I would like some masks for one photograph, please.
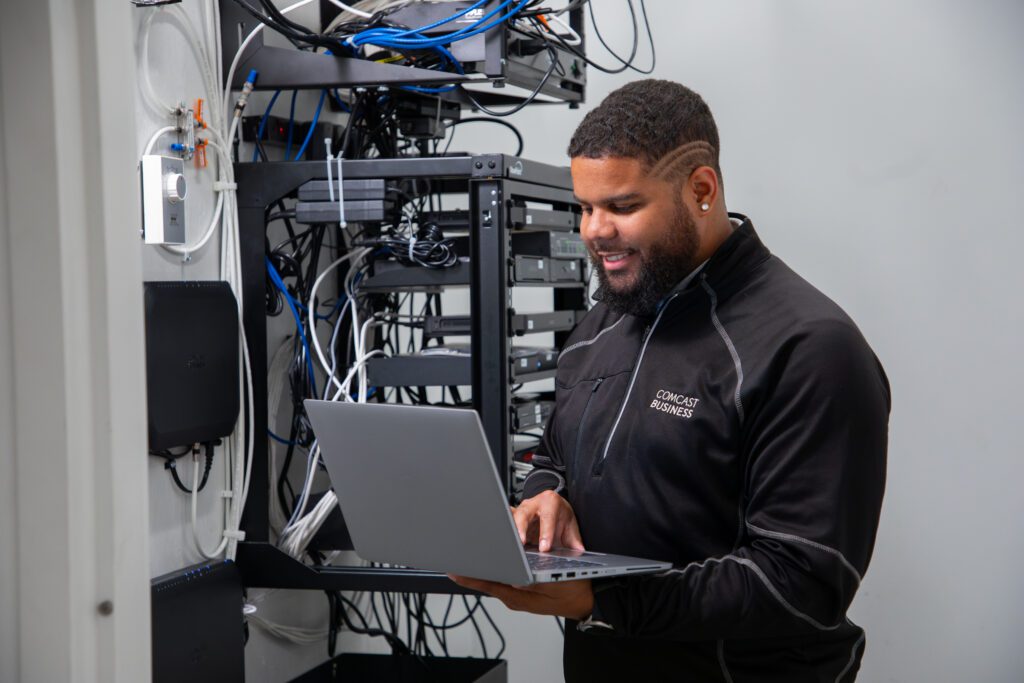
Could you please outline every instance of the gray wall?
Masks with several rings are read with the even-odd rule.
[[[862,681],[1013,681],[1024,671],[1024,656],[1015,641],[1024,624],[1024,592],[1014,570],[1024,556],[1024,505],[1016,489],[1024,469],[1015,440],[1014,391],[1024,378],[1016,352],[1024,325],[1024,309],[1017,297],[1024,282],[1012,263],[1024,245],[1019,227],[1024,179],[1024,88],[1020,87],[1024,50],[1017,34],[1024,25],[1024,6],[1017,1],[820,3],[808,0],[706,3],[653,1],[648,3],[660,56],[655,76],[681,81],[704,94],[720,124],[729,207],[750,215],[768,246],[847,310],[857,321],[889,372],[893,390],[889,481],[875,558],[851,613],[868,633]],[[510,642],[512,681],[559,680],[558,633],[548,619],[508,615],[500,618]],[[184,506],[155,462],[150,475],[153,574],[188,563]],[[512,119],[527,136],[525,156],[559,164],[569,135],[588,107],[575,112],[559,107],[523,111]],[[252,680],[280,680],[323,658],[323,648],[272,644],[258,634],[249,654]],[[277,593],[269,598],[275,618],[290,623],[323,623],[321,600]],[[511,151],[498,129],[482,125],[461,128],[452,149]],[[621,4],[597,1],[599,21],[612,45],[628,48],[630,37]],[[637,75],[606,76],[590,70],[590,104]],[[143,256],[147,277],[176,277],[179,266],[149,250]],[[177,59],[154,67],[173,86],[190,78]],[[212,277],[215,259],[202,256],[196,271]],[[596,46],[591,53],[605,65],[611,60]],[[141,140],[153,127],[139,116]],[[351,639],[345,646],[370,647]]]
[[[0,260],[0,574],[0,681],[139,681],[149,674],[148,589],[142,559],[148,554],[143,463],[136,448],[145,443],[140,268],[134,253],[138,217],[133,172],[135,152],[122,141],[134,132],[126,83],[133,83],[128,4],[49,0],[20,6],[17,21],[0,22]],[[117,609],[97,609],[106,600]]]
[[[6,188],[3,137],[0,133],[0,681],[14,680],[18,669],[17,542],[15,520],[16,504],[14,434],[14,404],[12,363],[13,357],[13,341],[10,327],[11,315],[9,294],[10,290],[9,235],[5,192]],[[0,131],[3,130],[2,108],[0,108]]]
[[[1018,2],[766,2],[648,2],[660,49],[656,76],[680,81],[703,93],[720,123],[728,206],[751,216],[768,246],[853,315],[887,368],[893,388],[889,482],[874,560],[851,615],[868,629],[863,681],[1020,681],[1024,660],[1019,643],[1024,592],[1016,569],[1024,555],[1024,504],[1018,490],[1023,471],[1014,404],[1024,376],[1018,350],[1024,323],[1018,256],[1024,246],[1020,228],[1024,174],[1024,88],[1019,87],[1024,58],[1024,5]],[[519,119],[531,133],[526,155],[555,160],[578,115],[529,113]],[[591,75],[591,100],[627,79]],[[628,44],[621,25],[614,44]]]

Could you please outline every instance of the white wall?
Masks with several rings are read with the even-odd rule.
[[[141,560],[146,554],[144,470],[133,449],[144,440],[143,374],[138,262],[124,252],[137,238],[136,197],[123,189],[134,186],[133,155],[117,138],[133,134],[132,117],[123,84],[133,80],[127,5],[52,0],[19,6],[17,21],[0,22],[0,136],[3,146],[0,233],[3,291],[0,306],[0,506],[0,608],[4,612],[0,626],[0,676],[6,681],[139,681],[149,674],[148,592]],[[98,609],[106,601],[113,611]]]
[[[17,541],[15,523],[16,502],[14,436],[14,403],[12,362],[13,358],[10,300],[10,270],[6,200],[5,159],[2,134],[0,137],[0,681],[14,680],[18,670],[18,654]],[[0,107],[0,131],[3,131],[3,113]],[[3,86],[0,81],[0,93]]]
[[[1019,607],[1024,597],[1015,569],[1024,555],[1024,509],[1016,485],[1024,471],[1015,440],[1015,390],[1024,380],[1015,340],[1024,330],[1024,308],[1017,298],[1023,282],[1012,261],[1024,246],[1019,227],[1024,177],[1024,90],[1020,86],[1024,49],[1017,35],[1024,22],[1024,6],[1015,1],[826,3],[807,0],[705,3],[654,1],[648,3],[660,54],[655,76],[681,81],[705,95],[719,123],[729,207],[749,214],[769,247],[839,303],[856,319],[890,374],[893,389],[889,481],[875,558],[851,614],[867,628],[868,640],[861,681],[1012,681],[1024,670],[1024,657],[1014,638],[1024,625]],[[579,111],[544,107],[513,116],[527,138],[525,157],[561,164],[568,137],[589,106],[636,74],[608,76],[590,70],[589,104]],[[559,635],[549,619],[507,615],[501,619],[511,645],[511,681],[560,679]],[[155,462],[150,471],[153,575],[190,562],[182,503]],[[248,652],[252,680],[283,680],[323,658],[324,647],[278,646],[257,635]],[[275,594],[275,616],[290,623],[322,623],[322,597]],[[508,151],[502,132],[476,124],[460,128],[453,149]],[[630,37],[621,4],[595,0],[609,42],[628,49]],[[173,90],[194,79],[177,58],[153,66]],[[179,277],[179,265],[145,249],[145,277]],[[202,255],[194,272],[213,278],[215,262]],[[140,118],[139,141],[144,140],[156,121]],[[611,63],[592,39],[594,58]],[[261,110],[265,99],[254,98],[253,110]]]
[[[1017,568],[1024,557],[1024,505],[1019,484],[1024,472],[1015,405],[1024,377],[1019,351],[1024,325],[1021,213],[1024,176],[1024,90],[1022,86],[1024,5],[1012,0],[975,2],[832,2],[760,0],[756,2],[648,2],[660,54],[655,76],[681,81],[706,97],[720,126],[728,206],[751,216],[766,245],[852,314],[884,364],[893,387],[888,487],[874,560],[851,613],[868,631],[861,681],[1017,681],[1024,667],[1018,636],[1024,626],[1024,592]],[[516,121],[527,134],[526,156],[559,162],[569,135],[584,112],[526,111]],[[609,77],[590,71],[590,102],[635,76]],[[628,47],[627,21],[609,29],[614,45]],[[483,131],[459,131],[462,143],[486,140],[486,125]]]

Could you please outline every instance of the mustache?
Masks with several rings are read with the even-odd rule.
[[[597,240],[585,243],[591,253],[595,254],[599,252],[621,252],[634,250],[634,248],[627,244],[614,242],[609,242]]]

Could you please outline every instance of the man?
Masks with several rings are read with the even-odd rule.
[[[599,276],[598,302],[572,334],[559,357],[556,405],[514,517],[524,541],[538,542],[542,550],[558,545],[672,561],[675,568],[661,575],[516,587],[460,578],[460,583],[494,595],[511,608],[567,617],[563,670],[568,681],[853,681],[864,650],[864,632],[844,616],[871,557],[883,494],[890,395],[885,373],[857,328],[843,311],[769,252],[746,217],[727,213],[718,161],[719,139],[709,108],[695,92],[669,81],[645,80],[622,87],[586,116],[569,145],[575,193],[583,209],[581,232]]]

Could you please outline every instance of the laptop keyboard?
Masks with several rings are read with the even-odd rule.
[[[605,566],[599,563],[557,556],[536,554],[527,552],[529,567],[535,571],[573,569],[591,567],[598,567]]]

